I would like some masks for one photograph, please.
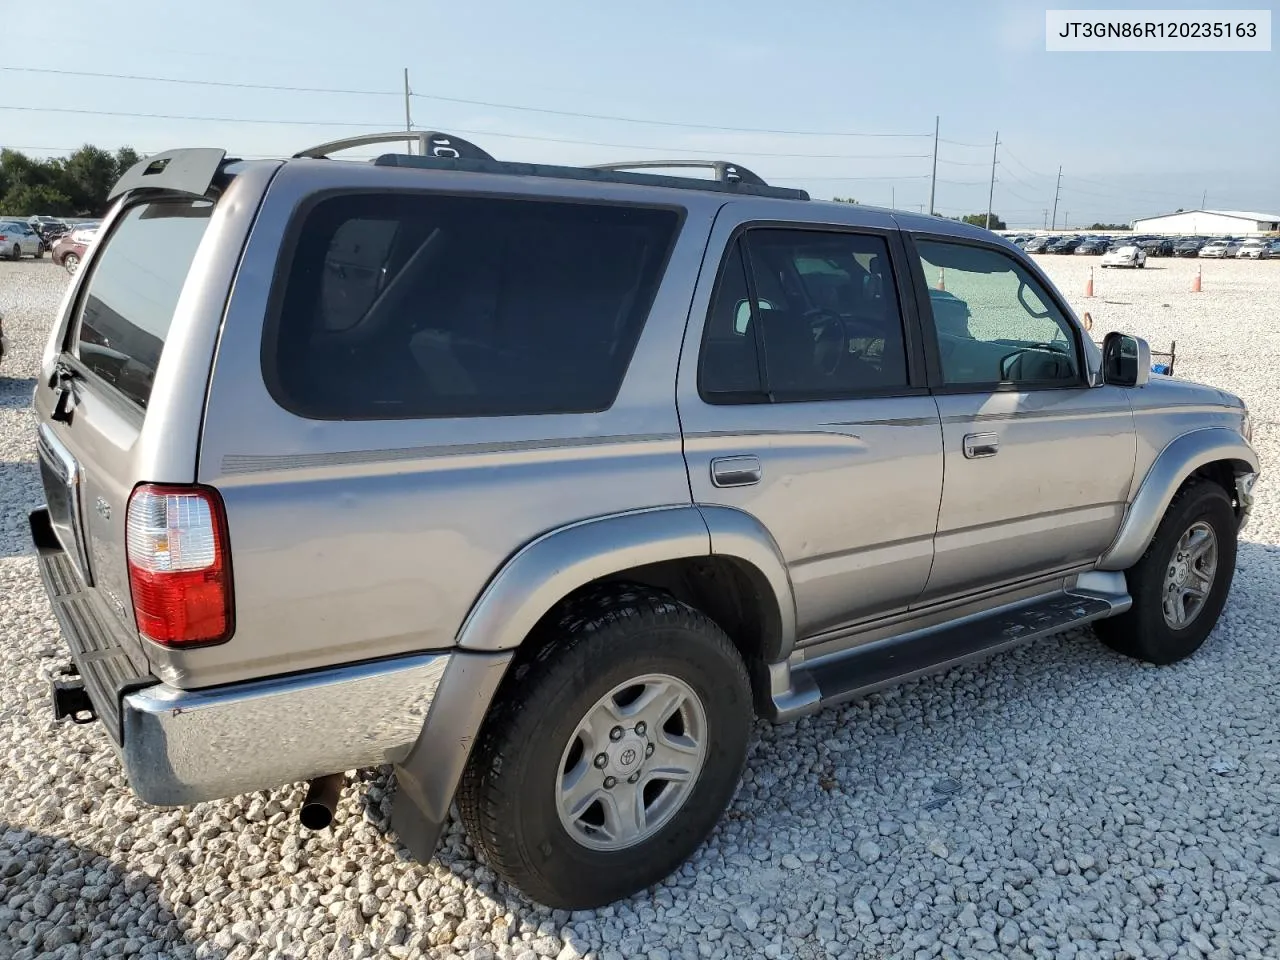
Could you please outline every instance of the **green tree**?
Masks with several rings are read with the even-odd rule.
[[[987,228],[987,214],[983,213],[965,215],[960,219],[965,223],[981,227]],[[1007,224],[993,212],[990,217],[990,222],[989,229],[994,230],[1002,230],[1007,229]]]
[[[14,150],[0,149],[0,214],[24,217],[35,214],[62,216],[99,216],[106,212],[108,193],[121,174],[140,158],[131,147],[122,147],[113,154],[91,145],[85,145],[65,158],[36,159]]]

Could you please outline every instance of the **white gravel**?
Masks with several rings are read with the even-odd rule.
[[[384,838],[386,773],[372,775],[346,792],[334,831],[311,835],[296,823],[299,788],[172,812],[134,801],[102,732],[51,723],[44,676],[64,655],[27,546],[25,512],[40,501],[28,403],[49,318],[66,277],[49,263],[0,264],[0,309],[15,350],[0,366],[0,754],[0,957],[325,957],[607,958],[750,957],[957,958],[1280,957],[1280,692],[1275,611],[1280,600],[1280,517],[1271,494],[1280,465],[1276,425],[1280,418],[1280,262],[1205,264],[1204,293],[1188,293],[1196,262],[1159,259],[1142,272],[1095,271],[1095,299],[1082,297],[1091,257],[1044,257],[1042,261],[1078,309],[1091,309],[1097,336],[1118,325],[1147,336],[1157,348],[1178,340],[1179,373],[1239,392],[1254,410],[1257,445],[1268,469],[1223,621],[1200,654],[1175,668],[1155,668],[1124,660],[1079,630],[786,726],[761,726],[743,788],[717,832],[692,861],[663,886],[610,908],[573,915],[532,906],[476,862],[456,823],[431,864],[407,863]]]

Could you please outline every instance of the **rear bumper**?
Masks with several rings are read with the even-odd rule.
[[[511,657],[510,653],[433,652],[199,690],[182,690],[160,682],[134,665],[117,619],[83,583],[54,535],[45,509],[30,515],[44,583],[88,695],[119,753],[131,786],[142,800],[156,805],[188,805],[363,767],[404,763],[427,753],[433,762],[417,766],[419,807],[432,795],[446,813],[456,780],[494,689]]]
[[[122,758],[131,786],[141,799],[153,804],[184,805],[272,787],[356,768],[401,762],[421,733],[451,654],[427,654],[197,691],[183,691],[161,683],[124,696]]]

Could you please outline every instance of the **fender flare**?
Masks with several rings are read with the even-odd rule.
[[[789,653],[795,634],[795,608],[786,569],[775,543],[758,521],[739,510],[687,504],[622,513],[582,521],[552,530],[525,545],[506,562],[474,602],[457,635],[459,649],[491,652],[516,649],[542,617],[565,596],[599,578],[634,567],[675,559],[722,556],[738,561],[758,591],[778,606],[775,631],[765,655],[771,658],[781,649]]]
[[[1120,571],[1128,569],[1142,557],[1150,543],[1177,490],[1196,469],[1217,461],[1230,461],[1236,474],[1259,473],[1259,462],[1256,454],[1241,434],[1226,427],[1207,427],[1177,436],[1158,455],[1145,476],[1125,515],[1115,538],[1096,566],[1101,570]]]

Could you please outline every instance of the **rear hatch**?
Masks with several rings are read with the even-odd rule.
[[[134,628],[124,537],[125,510],[134,484],[145,478],[136,475],[138,447],[162,356],[173,335],[176,309],[197,251],[208,229],[214,207],[211,201],[172,197],[129,205],[119,213],[82,279],[67,315],[50,388],[52,403],[39,428],[38,446],[41,474],[53,529],[83,584],[97,592],[141,653]]]
[[[137,629],[126,554],[126,519],[130,497],[138,484],[193,484],[205,394],[223,308],[259,196],[277,165],[240,177],[222,163],[222,151],[179,151],[156,188],[130,191],[108,217],[69,290],[47,348],[35,399],[38,456],[49,517],[46,530],[65,553],[55,558],[42,547],[48,585],[50,562],[59,565],[52,598],[68,635],[59,590],[75,593],[75,603],[91,605],[96,629],[109,635],[79,646],[108,646],[121,650],[144,675],[153,657]],[[196,176],[180,165],[186,153],[217,154]],[[86,654],[69,635],[73,653],[84,674]],[[237,203],[248,190],[251,203]]]

